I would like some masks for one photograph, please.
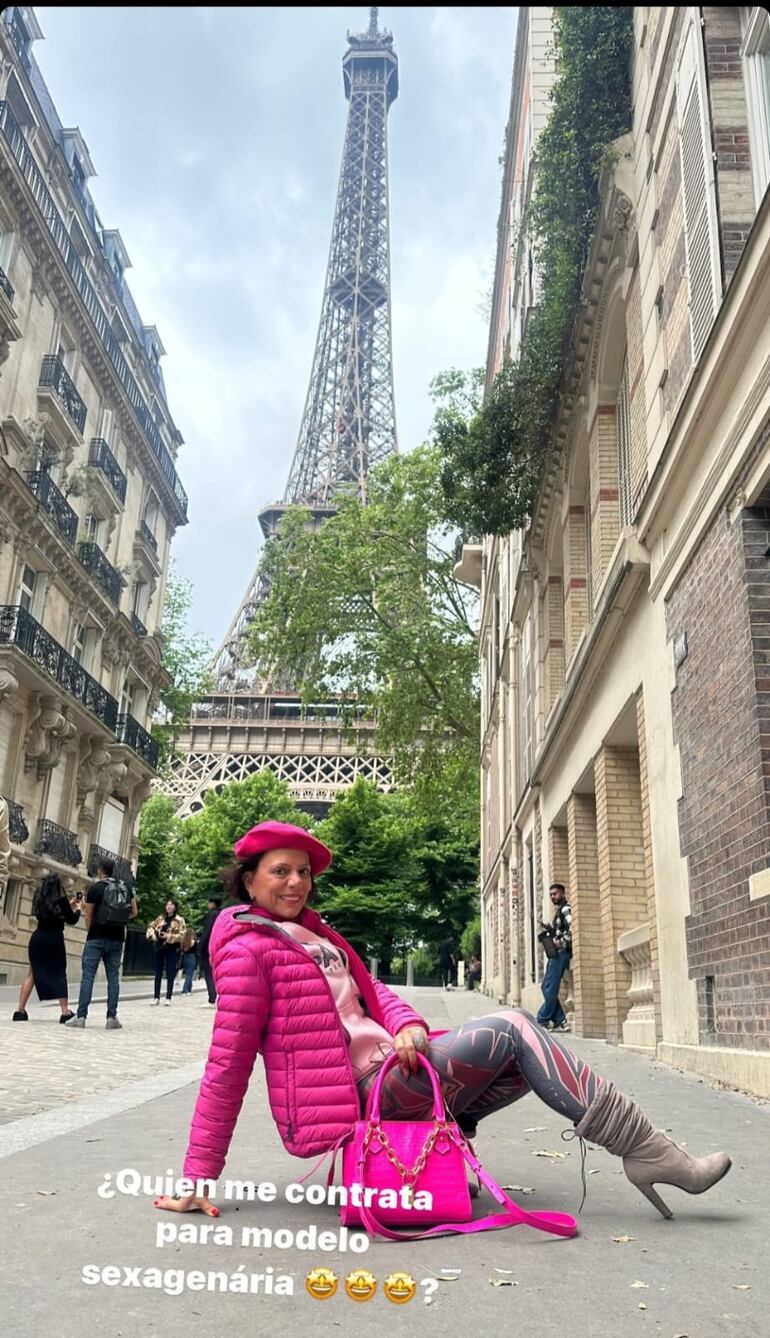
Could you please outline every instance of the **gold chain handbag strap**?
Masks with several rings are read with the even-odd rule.
[[[447,1122],[443,1121],[435,1121],[419,1155],[411,1169],[405,1166],[400,1160],[387,1135],[378,1122],[369,1121],[363,1143],[361,1158],[363,1163],[370,1143],[374,1141],[380,1145],[388,1159],[395,1168],[405,1186],[412,1192],[415,1183],[425,1166],[427,1159],[441,1134],[453,1141]]]

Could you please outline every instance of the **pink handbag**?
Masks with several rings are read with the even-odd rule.
[[[351,1138],[343,1145],[342,1180],[348,1191],[348,1203],[341,1207],[341,1223],[348,1227],[363,1226],[371,1235],[413,1240],[452,1232],[465,1233],[502,1228],[521,1223],[559,1235],[572,1236],[578,1231],[575,1218],[561,1213],[527,1212],[518,1206],[482,1168],[459,1128],[447,1115],[437,1074],[422,1054],[416,1057],[429,1074],[433,1092],[433,1118],[429,1121],[381,1121],[380,1106],[383,1082],[390,1069],[400,1061],[393,1054],[382,1065],[368,1099],[365,1118],[355,1123]],[[466,1163],[506,1211],[472,1221],[472,1207],[465,1169]],[[395,1227],[430,1228],[407,1234],[391,1230]],[[359,1203],[351,1202],[354,1185]]]

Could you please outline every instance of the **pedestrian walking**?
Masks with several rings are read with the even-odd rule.
[[[201,967],[207,987],[208,999],[208,1005],[213,1006],[216,1002],[216,993],[209,955],[209,944],[211,933],[222,906],[222,896],[213,895],[208,898],[208,908],[202,924],[198,946]]]
[[[439,948],[439,962],[441,977],[442,989],[451,989],[454,969],[456,965],[455,947],[453,938],[449,935],[441,944]]]
[[[153,944],[155,951],[155,976],[153,1005],[157,1006],[160,1002],[161,984],[164,974],[166,978],[166,1006],[170,1006],[172,997],[179,951],[186,933],[186,923],[179,914],[177,902],[171,897],[166,904],[164,913],[155,918],[147,928],[146,937]]]
[[[77,1015],[66,1022],[67,1027],[81,1029],[85,1027],[98,966],[103,963],[107,980],[106,1029],[121,1029],[122,1025],[117,1017],[120,988],[120,969],[127,923],[139,914],[136,899],[125,880],[115,877],[115,861],[104,855],[97,869],[97,879],[88,890],[82,912],[88,930],[82,956],[82,973],[78,1002]]]
[[[196,946],[197,941],[195,933],[191,926],[187,926],[181,945],[181,968],[184,974],[184,981],[181,993],[188,995],[192,993],[194,976],[198,963],[198,956]]]
[[[559,998],[559,992],[563,975],[569,967],[572,955],[572,917],[564,886],[557,882],[550,885],[549,894],[555,913],[550,925],[541,924],[542,931],[539,937],[544,944],[548,959],[541,986],[544,1001],[537,1014],[538,1023],[550,1030],[565,1032],[570,1030],[565,1013]]]
[[[237,904],[223,908],[212,931],[210,949],[218,997],[212,1044],[195,1107],[184,1167],[185,1178],[216,1181],[221,1174],[257,1054],[264,1057],[270,1107],[283,1143],[291,1156],[318,1157],[348,1138],[386,1058],[395,1053],[399,1063],[384,1075],[381,1120],[430,1120],[434,1099],[430,1075],[419,1065],[418,1054],[428,1051],[450,1115],[469,1133],[475,1122],[534,1091],[547,1105],[576,1126],[576,1133],[623,1157],[625,1174],[664,1215],[671,1215],[653,1185],[672,1184],[696,1194],[708,1189],[731,1168],[724,1152],[696,1159],[654,1129],[638,1106],[557,1041],[523,1010],[507,1007],[450,1031],[429,1034],[428,1025],[409,1005],[372,976],[354,949],[307,905],[314,891],[314,879],[328,867],[332,853],[306,830],[281,823],[265,821],[236,842],[228,886]],[[219,1211],[204,1194],[158,1198],[155,1206],[179,1212],[198,1210],[215,1217]]]
[[[18,1007],[13,1016],[13,1021],[28,1021],[26,1006],[34,987],[41,1002],[57,999],[60,1007],[59,1023],[65,1023],[75,1016],[69,1007],[66,968],[66,949],[64,937],[64,925],[75,925],[80,920],[82,893],[68,898],[63,889],[59,876],[53,873],[44,877],[33,898],[32,914],[38,923],[30,938],[28,946],[29,970],[21,986]]]

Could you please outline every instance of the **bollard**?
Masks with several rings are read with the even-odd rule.
[[[378,979],[378,970],[379,962],[376,957],[370,957],[370,973],[373,979],[376,980]]]
[[[414,964],[413,959],[409,958],[407,961],[406,970],[406,987],[414,987]]]

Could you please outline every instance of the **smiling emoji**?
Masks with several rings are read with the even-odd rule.
[[[329,1299],[337,1292],[338,1280],[332,1270],[320,1267],[310,1271],[305,1280],[306,1289],[313,1298],[322,1300]]]
[[[368,1301],[375,1295],[377,1283],[375,1277],[369,1272],[365,1270],[356,1270],[348,1275],[345,1280],[345,1293],[352,1299],[359,1302]]]
[[[410,1274],[403,1272],[395,1272],[386,1278],[384,1284],[384,1291],[389,1300],[397,1304],[405,1304],[415,1296],[417,1284],[415,1280]]]

